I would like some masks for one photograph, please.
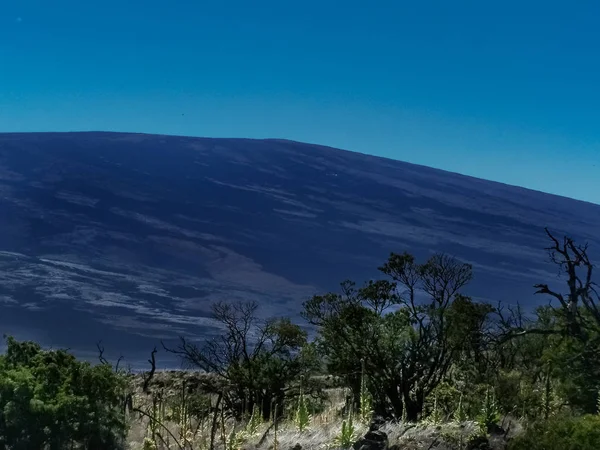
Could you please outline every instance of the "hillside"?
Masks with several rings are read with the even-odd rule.
[[[148,349],[160,339],[170,340],[181,334],[203,338],[215,329],[207,313],[212,300],[256,299],[264,305],[264,314],[298,318],[302,302],[315,293],[334,288],[347,277],[361,281],[377,275],[376,268],[391,251],[410,251],[421,257],[433,251],[446,251],[474,265],[475,277],[467,293],[489,301],[521,302],[530,306],[546,300],[533,296],[533,283],[556,279],[556,269],[546,263],[544,226],[590,242],[593,257],[600,241],[594,235],[600,224],[600,206],[415,165],[326,147],[278,140],[213,139],[110,133],[0,134],[0,330],[20,338],[72,349],[79,356],[94,357],[95,342],[102,339],[110,358],[123,353],[132,364],[146,361]]]

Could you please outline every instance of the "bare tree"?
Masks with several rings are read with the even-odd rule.
[[[522,320],[522,315],[516,316],[500,316],[501,322],[505,331],[502,337],[503,341],[527,334],[562,334],[570,336],[584,342],[588,339],[591,331],[600,329],[600,297],[596,284],[592,279],[594,267],[588,255],[588,244],[579,245],[568,235],[559,240],[545,227],[545,231],[551,242],[550,246],[546,248],[552,262],[558,266],[560,274],[565,275],[567,288],[565,292],[550,288],[548,284],[543,283],[535,284],[535,294],[550,296],[550,306],[559,320],[553,327],[535,327]]]
[[[261,410],[264,418],[269,418],[274,404],[281,406],[288,395],[290,383],[304,376],[307,370],[311,371],[311,364],[306,358],[302,349],[307,343],[307,334],[298,326],[283,318],[260,320],[256,313],[258,306],[256,302],[244,302],[232,303],[218,302],[213,305],[213,317],[222,326],[222,333],[218,336],[208,340],[200,347],[182,337],[177,348],[164,348],[168,351],[179,356],[191,367],[196,368],[216,376],[211,385],[205,382],[205,388],[216,393],[224,392],[223,401],[226,407],[238,417],[244,411],[252,411],[255,405]]]

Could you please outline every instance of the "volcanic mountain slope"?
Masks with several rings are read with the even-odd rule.
[[[466,292],[481,300],[532,303],[546,300],[532,296],[532,283],[556,280],[556,269],[546,262],[544,226],[590,242],[592,254],[599,241],[594,234],[600,224],[600,206],[396,161],[319,146],[280,140],[211,139],[116,133],[37,133],[29,134],[0,134],[0,331],[47,344],[69,347],[82,356],[91,355],[96,341],[102,339],[106,348],[126,355],[130,361],[142,360],[159,338],[169,340],[181,334],[200,338],[216,331],[208,313],[213,300],[257,299],[265,315],[288,315],[298,319],[302,301],[316,293],[337,288],[339,282],[349,278],[361,281],[376,276],[376,269],[391,251],[409,251],[424,259],[433,251],[445,251],[473,264],[476,277]]]

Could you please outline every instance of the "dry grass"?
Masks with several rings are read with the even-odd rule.
[[[339,388],[327,388],[327,405],[323,412],[311,415],[310,426],[301,433],[292,420],[279,424],[277,431],[277,449],[288,450],[300,443],[303,450],[323,450],[336,448],[335,439],[341,433],[346,391]],[[477,425],[471,421],[462,424],[450,423],[439,425],[426,424],[390,423],[384,425],[382,429],[388,436],[390,446],[397,445],[400,449],[416,450],[434,448],[438,450],[463,450],[470,436],[476,433]],[[159,437],[157,447],[150,446],[144,447],[144,441],[148,434],[150,419],[132,415],[128,442],[131,450],[155,449],[157,450],[179,449],[175,439],[187,450],[209,450],[212,417],[205,417],[200,420],[192,418],[186,425],[187,433],[182,432],[182,425],[176,421],[169,420],[167,413],[163,423],[168,432],[160,426],[158,430],[164,439],[164,444]],[[263,422],[251,436],[244,433],[245,424],[226,420],[225,425],[226,446],[224,444],[220,421],[215,437],[215,450],[274,450],[275,433],[272,426],[259,446],[259,442],[271,424]],[[152,395],[156,395],[157,390],[167,391],[175,399],[184,384],[189,387],[196,385],[194,380],[203,375],[187,373],[159,373],[153,383],[153,393],[149,396],[144,396],[138,390],[135,402],[137,406],[146,410],[150,409]],[[493,437],[490,441],[494,450],[505,449],[506,440],[502,437]],[[361,424],[355,418],[356,439],[365,434],[368,428],[367,424]],[[233,429],[239,435],[244,434],[244,440],[230,445],[229,437]]]

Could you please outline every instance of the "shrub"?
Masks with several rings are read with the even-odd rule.
[[[562,417],[558,416],[545,421],[536,422],[529,427],[521,434],[514,438],[508,445],[508,450],[596,450],[600,448],[600,416],[592,415],[586,415],[578,417]]]
[[[461,400],[461,393],[453,386],[445,381],[439,384],[425,401],[425,414],[433,423],[438,423],[453,416],[457,409]],[[464,405],[460,405],[464,413]]]
[[[126,384],[124,378],[107,365],[92,366],[88,363],[78,361],[74,356],[65,351],[43,351],[39,345],[32,342],[19,342],[8,336],[6,354],[0,358],[0,448],[26,449],[43,448],[55,449],[84,447],[90,450],[99,449],[119,449],[126,433],[126,423],[122,408],[121,396]]]

